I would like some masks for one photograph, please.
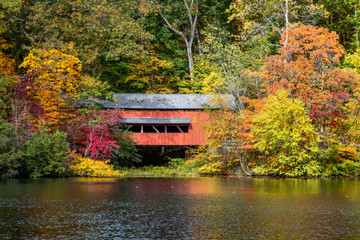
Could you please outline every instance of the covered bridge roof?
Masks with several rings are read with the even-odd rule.
[[[214,95],[200,94],[137,94],[119,93],[115,93],[114,96],[115,102],[103,100],[99,102],[103,107],[109,109],[113,108],[132,109],[139,109],[149,110],[153,109],[160,110],[191,110],[202,109],[206,107],[206,106],[210,106]],[[233,98],[228,95],[216,95],[221,96],[231,99],[229,107],[234,107],[235,105]]]

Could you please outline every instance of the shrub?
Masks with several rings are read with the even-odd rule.
[[[57,131],[52,133],[42,130],[32,136],[24,145],[24,153],[21,159],[21,166],[20,171],[22,176],[35,178],[43,176],[54,177],[60,176],[64,176],[66,171],[66,164],[65,164],[67,157],[69,144],[66,140],[66,134],[57,130]]]
[[[339,147],[337,150],[337,154],[339,158],[340,161],[349,160],[354,161],[358,161],[359,159],[357,151],[357,149],[353,147],[349,146],[344,146],[346,147]]]
[[[13,177],[19,174],[18,173],[17,169],[19,165],[18,158],[20,153],[16,148],[16,136],[14,133],[14,129],[13,125],[9,123],[2,119],[0,119],[0,177],[2,178],[9,177]]]
[[[85,158],[79,157],[76,156],[73,161],[69,168],[70,173],[75,176],[99,177],[121,177],[125,174],[121,174],[118,170],[114,170],[113,165],[109,164],[110,162],[109,160],[105,161],[93,160],[89,158]]]
[[[114,136],[116,140],[116,145],[120,147],[118,148],[114,148],[112,152],[111,161],[112,164],[114,164],[115,168],[125,167],[129,167],[133,166],[138,163],[142,162],[142,156],[138,153],[138,149],[134,141],[131,137],[131,133],[129,132],[125,132],[121,130],[119,131],[114,132]]]
[[[323,175],[326,176],[359,176],[360,174],[360,163],[348,160],[344,160],[344,161],[336,163],[329,163],[324,166]]]
[[[198,169],[199,174],[204,175],[218,175],[223,173],[224,171],[224,164],[220,162],[216,162],[214,163],[210,163],[206,164]]]

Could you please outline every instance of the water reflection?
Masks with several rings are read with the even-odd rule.
[[[74,178],[68,179],[8,180],[0,182],[0,239],[51,239],[55,238],[84,239],[144,238],[157,239],[264,239],[272,238],[283,239],[353,239],[360,238],[360,199],[359,191],[360,181],[355,179],[275,179],[259,178],[253,179],[215,178],[173,179],[121,179]]]

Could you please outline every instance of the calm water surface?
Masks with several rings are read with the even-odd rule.
[[[72,178],[66,179],[16,180],[0,181],[0,239],[272,239],[360,239],[360,181],[348,179],[257,179],[205,178],[183,179],[115,179]]]

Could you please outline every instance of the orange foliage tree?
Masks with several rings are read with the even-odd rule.
[[[42,49],[36,49],[31,51],[20,66],[28,69],[28,73],[30,73],[34,76],[36,92],[34,96],[35,99],[44,110],[44,116],[37,120],[37,124],[46,126],[53,129],[65,122],[69,122],[75,116],[73,113],[74,108],[71,104],[77,96],[76,91],[82,76],[80,74],[82,67],[81,61],[75,56],[71,55],[72,50],[72,45],[70,45],[68,50],[64,50],[60,51],[55,49],[48,50]]]
[[[265,92],[270,94],[281,89],[285,89],[289,91],[291,97],[300,98],[306,105],[309,110],[309,116],[317,126],[319,131],[324,135],[336,130],[346,118],[346,104],[353,95],[353,91],[359,83],[360,79],[358,74],[350,70],[344,70],[337,67],[344,52],[342,47],[339,42],[339,36],[334,32],[330,32],[328,29],[312,26],[299,25],[301,26],[283,33],[289,35],[287,45],[280,49],[280,54],[268,57],[265,61],[264,67],[259,75],[264,82]]]

